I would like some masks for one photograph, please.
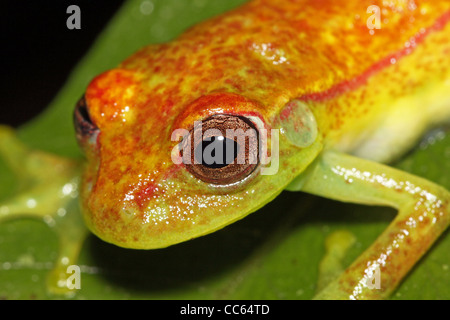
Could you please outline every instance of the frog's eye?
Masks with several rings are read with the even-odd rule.
[[[210,183],[221,185],[231,184],[240,181],[252,173],[258,165],[259,159],[259,140],[258,131],[253,123],[245,117],[241,116],[226,114],[218,114],[201,121],[195,123],[187,139],[183,140],[181,154],[183,162],[190,173],[201,180]]]
[[[98,133],[99,129],[93,122],[89,114],[88,108],[86,102],[84,95],[76,105],[74,113],[74,123],[77,135],[79,141],[85,140],[86,138],[90,138]]]

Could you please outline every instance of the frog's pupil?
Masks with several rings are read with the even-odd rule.
[[[222,136],[215,136],[208,139],[203,140],[201,144],[195,149],[195,159],[204,166],[213,169],[219,169],[233,163],[237,156],[239,152],[239,147],[237,142]]]

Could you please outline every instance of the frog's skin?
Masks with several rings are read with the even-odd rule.
[[[280,1],[256,0],[228,13],[193,27],[173,42],[145,47],[117,67],[96,77],[86,89],[84,100],[93,126],[78,130],[78,139],[86,155],[80,190],[81,210],[88,229],[104,240],[123,247],[145,249],[161,248],[213,232],[259,209],[284,190],[302,191],[337,200],[370,205],[386,205],[398,209],[398,215],[376,242],[345,271],[322,290],[316,298],[371,299],[388,297],[408,272],[447,227],[450,220],[449,191],[426,180],[384,165],[408,150],[427,129],[450,118],[450,1],[443,1],[307,1]],[[259,129],[279,129],[279,167],[276,174],[264,175],[257,169],[248,177],[227,185],[206,183],[190,173],[184,164],[175,164],[171,157],[179,142],[171,137],[176,128],[190,130],[195,122],[219,113],[250,117]],[[56,169],[53,162],[65,167],[51,179],[50,193],[36,195],[32,210],[20,197],[4,204],[0,213],[5,218],[24,213],[40,215],[56,213],[59,208],[69,208],[74,200],[70,192],[54,201],[51,195],[71,182],[71,193],[76,187],[75,178],[80,167],[69,160],[52,158],[38,153],[36,159]],[[24,157],[25,147],[16,147],[18,155],[8,145],[18,145],[8,128],[2,128],[1,152],[14,164],[17,159],[27,158],[30,166],[38,166],[31,157]],[[369,30],[366,23],[367,8],[372,5],[380,6],[383,22],[380,29]],[[381,275],[381,290],[371,290],[366,281],[377,267]],[[76,258],[78,247],[74,245],[66,252],[66,263]],[[48,176],[32,178],[33,185],[49,185]],[[71,236],[83,239],[86,231],[76,227]],[[66,229],[61,222],[61,234],[67,238]],[[60,276],[57,268],[51,281]]]

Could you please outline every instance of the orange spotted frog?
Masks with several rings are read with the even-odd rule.
[[[13,169],[27,173],[28,190],[0,205],[0,219],[20,216],[51,217],[60,236],[62,251],[48,282],[50,291],[65,292],[66,265],[74,263],[88,230],[107,242],[126,248],[141,249],[163,248],[214,232],[256,211],[285,190],[304,192],[331,199],[359,204],[389,206],[398,210],[396,217],[374,243],[342,273],[330,281],[317,295],[316,299],[376,299],[389,297],[401,281],[450,224],[449,191],[429,181],[386,165],[410,149],[428,128],[450,121],[450,1],[364,1],[298,0],[282,1],[254,0],[234,10],[194,26],[172,42],[144,47],[116,67],[95,77],[75,107],[74,118],[76,137],[85,155],[84,162],[58,157],[22,146],[11,128],[0,127],[0,152]],[[383,19],[379,28],[365,20],[369,6]],[[376,269],[380,275],[380,289],[374,291],[368,283]]]

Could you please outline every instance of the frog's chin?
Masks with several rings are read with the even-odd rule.
[[[92,233],[104,241],[120,247],[132,249],[142,249],[146,250],[164,248],[212,233],[243,218],[249,214],[259,209],[263,205],[259,205],[246,212],[230,213],[229,219],[219,218],[206,221],[202,221],[201,217],[196,219],[167,219],[160,217],[158,222],[152,217],[150,213],[139,215],[126,210],[122,211],[119,215],[121,216],[120,220],[114,219],[114,223],[99,223],[90,214],[85,212],[85,216],[86,224]],[[276,197],[278,193],[273,195],[266,202]]]
[[[282,192],[284,186],[271,184],[261,177],[257,177],[250,185],[239,191],[224,193],[210,189],[208,193],[198,194],[194,192],[187,192],[185,188],[175,188],[167,191],[171,195],[166,198],[157,198],[147,203],[143,209],[137,202],[104,201],[96,193],[96,188],[91,189],[90,198],[83,198],[84,208],[83,213],[86,224],[92,233],[104,241],[121,247],[135,249],[156,249],[170,246],[212,233],[245,217],[249,214],[259,209]]]

